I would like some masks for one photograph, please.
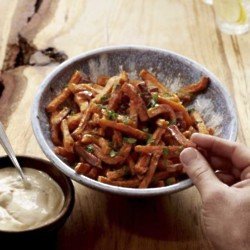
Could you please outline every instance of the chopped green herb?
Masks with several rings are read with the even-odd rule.
[[[176,181],[175,177],[172,177],[168,178],[165,182],[166,185],[172,185],[176,183]]]
[[[128,123],[129,125],[130,120],[129,116],[124,116],[122,119],[123,123],[127,125]]]
[[[106,101],[107,101],[108,97],[107,95],[103,95],[100,100],[102,103]]]
[[[148,144],[149,144],[153,145],[155,141],[152,137],[152,134],[148,133],[147,145]]]
[[[136,143],[137,140],[135,138],[131,138],[126,137],[122,138],[125,139],[123,140],[130,144],[132,144]]]
[[[116,120],[118,116],[118,114],[112,110],[107,109],[107,115],[109,120]]]
[[[202,123],[202,121],[195,121],[196,124]]]
[[[69,114],[70,115],[75,115],[76,113],[76,111],[75,110],[71,110]]]
[[[166,156],[169,154],[169,149],[167,148],[163,148],[163,155]]]
[[[157,104],[158,100],[158,93],[153,93],[152,96],[153,99]]]
[[[149,108],[155,107],[158,101],[158,93],[153,93],[152,96],[152,98],[148,105]]]
[[[98,104],[98,107],[101,109],[107,109],[107,106],[100,104]]]
[[[171,97],[173,96],[169,93],[166,92],[162,95],[165,97]]]
[[[147,128],[143,128],[142,130],[147,133],[148,133],[149,129]]]
[[[110,152],[110,156],[113,157],[114,157],[118,154],[117,153],[116,151],[112,149]]]
[[[187,112],[191,113],[195,111],[195,109],[193,108],[191,108],[187,110],[189,111]]]
[[[176,125],[176,119],[172,119],[174,120],[169,121],[169,125]]]
[[[185,147],[181,145],[180,147],[179,145],[179,149],[175,151],[175,154],[179,156],[182,151],[184,148]]]
[[[92,144],[90,144],[86,146],[86,151],[90,153],[92,153],[94,149]]]

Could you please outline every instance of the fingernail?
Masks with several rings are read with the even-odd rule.
[[[183,164],[188,165],[194,160],[196,159],[198,155],[196,150],[192,148],[187,148],[183,150],[180,155],[180,160],[181,160]]]

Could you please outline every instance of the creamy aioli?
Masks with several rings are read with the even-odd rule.
[[[47,174],[41,171],[29,168],[23,168],[25,174],[29,183],[28,186],[24,184],[15,168],[10,167],[0,169],[0,230],[11,231],[21,231],[38,227],[47,223],[61,212],[64,202],[64,195],[62,190],[58,184]]]

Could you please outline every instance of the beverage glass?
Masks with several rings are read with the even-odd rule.
[[[211,5],[213,4],[213,0],[203,0],[204,3]]]
[[[220,30],[225,33],[232,35],[237,35],[245,33],[249,31],[250,25],[249,21],[250,13],[250,0],[214,0],[213,3],[214,8],[216,17],[216,22]]]

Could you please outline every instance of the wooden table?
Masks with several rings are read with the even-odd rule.
[[[72,1],[64,0],[19,1],[13,0],[0,2],[0,12],[5,14],[0,17],[2,28],[0,32],[0,66],[3,70],[1,77],[0,91],[3,83],[5,88],[0,99],[0,119],[4,124],[15,151],[19,154],[38,156],[45,158],[36,141],[33,134],[30,121],[30,109],[37,87],[48,73],[57,66],[57,62],[52,62],[44,66],[30,65],[29,61],[29,53],[51,47],[64,52],[68,57],[72,57],[82,52],[107,45],[130,44],[143,44],[168,49],[184,55],[193,59],[204,65],[216,75],[229,90],[236,103],[239,119],[238,140],[250,146],[250,99],[250,34],[239,36],[229,36],[221,33],[216,27],[214,13],[211,6],[203,4],[201,0],[79,0]],[[76,191],[76,202],[72,215],[58,234],[57,243],[58,249],[203,249],[210,249],[201,231],[200,210],[200,196],[194,187],[173,195],[151,199],[130,199],[103,194],[74,183]],[[24,55],[28,58],[22,60],[21,54],[16,60],[16,55],[21,46],[25,51]],[[28,44],[19,40],[19,45],[12,45],[18,42],[18,33],[28,41]],[[29,47],[32,43],[33,48]]]

